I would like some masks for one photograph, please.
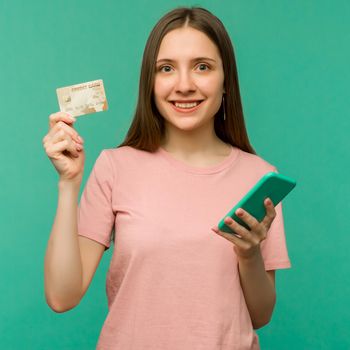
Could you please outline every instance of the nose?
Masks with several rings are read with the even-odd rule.
[[[175,88],[176,92],[183,93],[181,94],[186,94],[191,92],[196,91],[196,86],[192,76],[190,72],[186,71],[181,71],[183,72],[179,72]]]

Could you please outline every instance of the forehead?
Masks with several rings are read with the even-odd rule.
[[[203,56],[201,57],[209,56],[213,58],[220,59],[220,54],[218,48],[206,34],[196,29],[189,27],[183,27],[181,28],[175,29],[166,34],[163,39],[160,46],[157,59],[168,58],[177,59],[196,56]]]

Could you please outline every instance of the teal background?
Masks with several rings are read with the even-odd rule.
[[[87,293],[77,308],[63,314],[55,314],[45,303],[43,284],[43,264],[46,247],[57,204],[57,175],[42,147],[42,140],[48,129],[48,115],[58,110],[55,88],[103,78],[110,110],[77,119],[76,128],[85,139],[86,161],[83,186],[101,149],[114,147],[122,141],[130,124],[136,101],[141,59],[147,37],[154,24],[166,12],[179,5],[198,5],[208,8],[223,21],[234,43],[244,110],[250,139],[258,154],[278,168],[280,172],[297,179],[297,187],[284,201],[285,227],[292,269],[278,271],[276,275],[278,299],[273,318],[269,325],[258,331],[262,349],[349,349],[349,298],[350,294],[349,271],[349,173],[350,169],[349,142],[350,118],[349,114],[350,6],[349,1],[197,1],[72,1],[0,1],[1,148],[0,187],[1,242],[0,343],[2,349],[94,349],[106,313],[105,280],[112,249],[105,254]]]

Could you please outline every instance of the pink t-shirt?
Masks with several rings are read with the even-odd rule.
[[[187,164],[175,158],[161,147],[154,153],[138,150],[128,146],[103,150],[97,159],[82,195],[78,211],[78,233],[109,247],[111,242],[111,233],[115,229],[114,249],[108,273],[106,284],[109,311],[98,340],[97,349],[138,350],[259,350],[258,338],[253,328],[240,283],[237,261],[232,243],[210,230],[266,172],[278,170],[259,157],[232,147],[231,154],[217,165],[199,168]],[[277,215],[261,247],[266,271],[290,267],[285,238],[281,203],[276,206]]]

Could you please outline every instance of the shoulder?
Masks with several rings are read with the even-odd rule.
[[[103,173],[100,178],[107,178],[110,183],[116,186],[117,182],[120,188],[131,183],[142,183],[145,179],[152,178],[157,175],[164,165],[159,152],[152,152],[141,150],[128,146],[120,146],[122,147],[103,149],[97,159],[97,168],[100,168],[99,173]]]
[[[100,155],[107,157],[112,162],[123,161],[127,161],[138,160],[138,161],[152,157],[153,153],[146,151],[137,149],[130,146],[124,146],[120,147],[107,149],[102,150]]]
[[[159,158],[159,152],[152,152],[141,150],[128,146],[123,146],[121,147],[106,149],[102,150],[99,157],[104,159],[104,163],[107,164],[108,162],[108,167],[113,169],[112,170],[115,174],[140,172],[140,168],[141,169],[145,170],[151,167],[159,168],[160,164],[158,160]]]
[[[240,165],[243,166],[247,168],[247,170],[260,172],[265,173],[263,172],[275,171],[277,170],[276,166],[260,156],[255,154],[252,154],[248,152],[241,150],[239,150],[239,157]]]

